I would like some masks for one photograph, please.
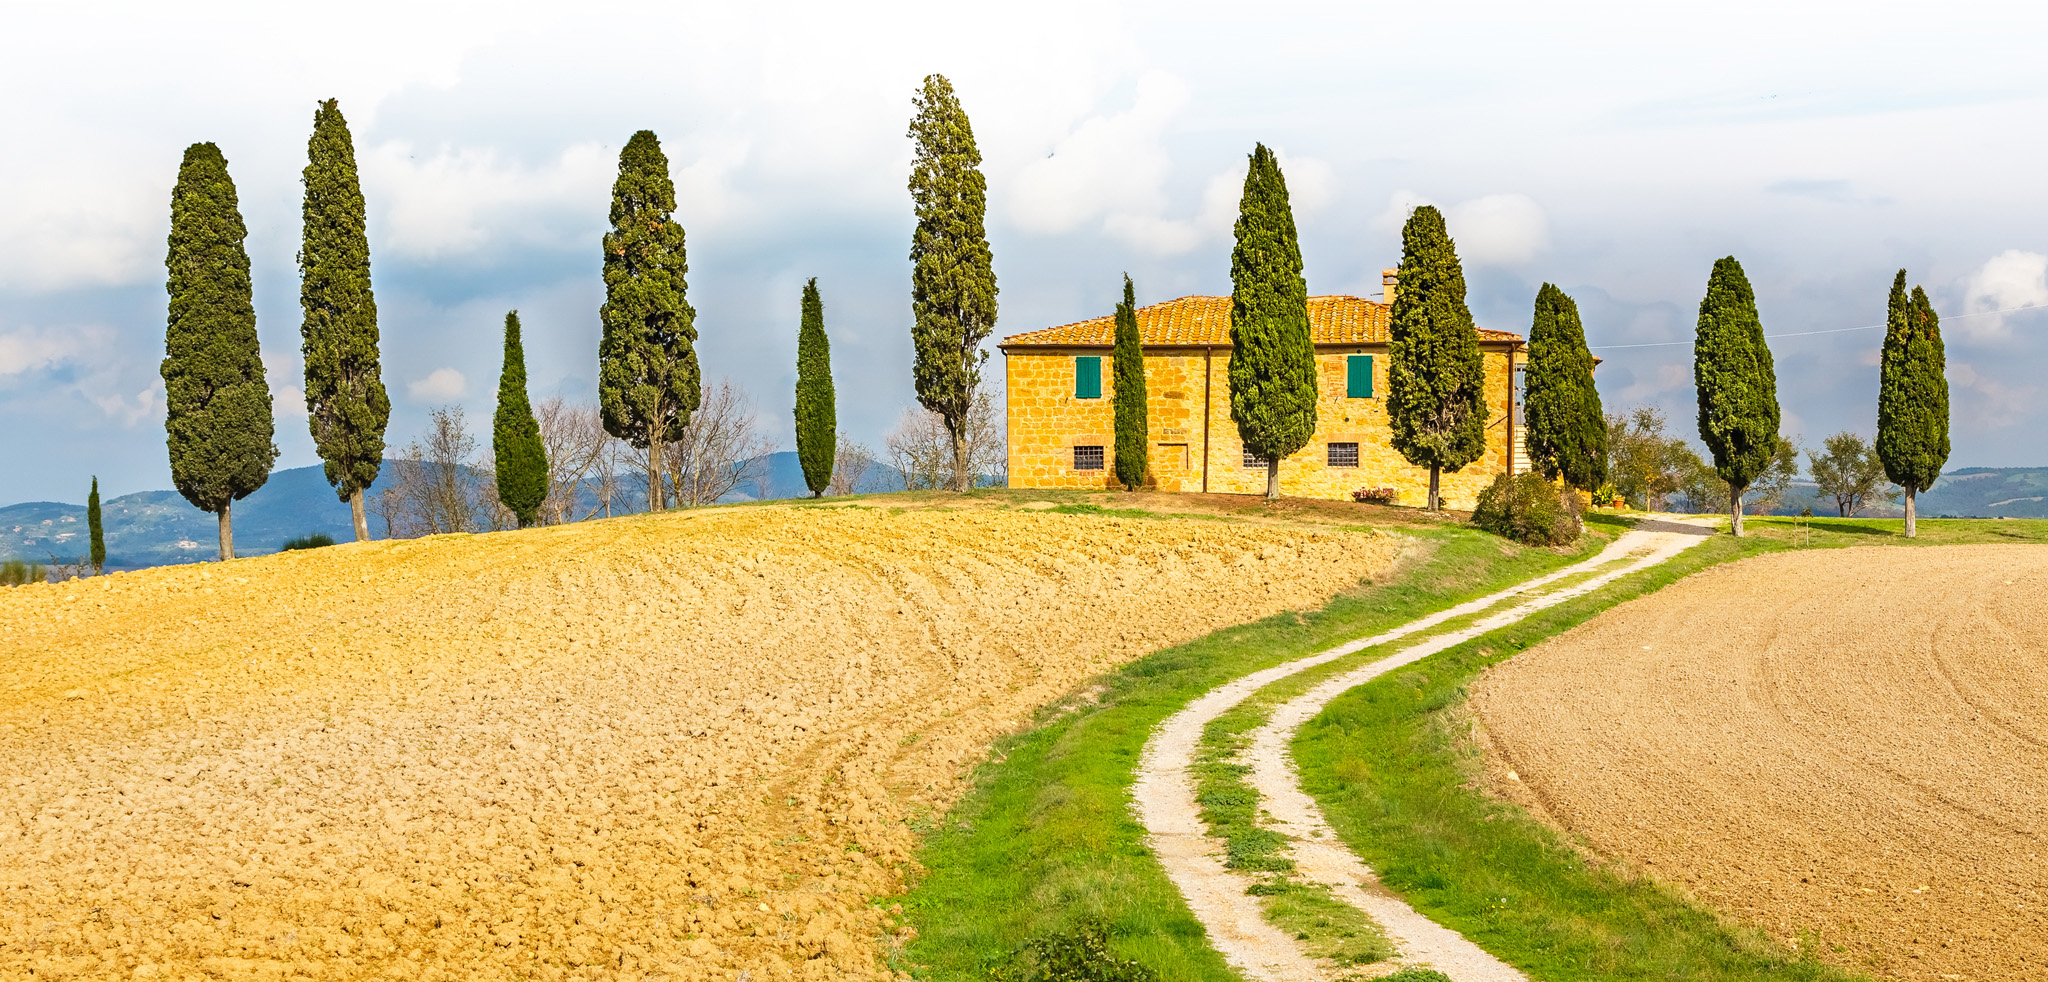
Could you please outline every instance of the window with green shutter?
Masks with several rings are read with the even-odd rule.
[[[1076,370],[1075,399],[1098,399],[1102,397],[1101,365],[1103,359],[1098,356],[1080,356],[1075,359]]]
[[[1373,398],[1373,355],[1349,355],[1347,359],[1347,398]]]

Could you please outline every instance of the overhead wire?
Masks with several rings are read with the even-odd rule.
[[[1799,337],[1885,329],[1888,325],[1878,324],[1867,326],[1774,334],[1765,334],[1766,339]],[[1938,315],[1942,320],[1953,320],[2031,310],[2048,309],[2038,305],[2031,304],[2021,306],[1969,313]],[[1591,345],[1589,350],[1605,350],[1684,345],[1694,344],[1692,340],[1623,344]]]

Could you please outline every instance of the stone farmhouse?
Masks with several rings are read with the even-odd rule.
[[[1387,304],[1350,296],[1310,296],[1307,307],[1320,378],[1317,429],[1306,447],[1280,462],[1282,493],[1291,496],[1349,499],[1355,489],[1392,487],[1401,505],[1422,506],[1427,496],[1428,471],[1408,463],[1391,445],[1387,410],[1389,313],[1396,286],[1392,270],[1385,275]],[[1161,490],[1264,494],[1266,464],[1245,453],[1231,417],[1227,370],[1231,353],[1229,296],[1190,296],[1137,309],[1146,372],[1152,473]],[[1114,438],[1112,353],[1115,318],[1108,316],[1008,337],[998,346],[1006,357],[1009,484],[1021,488],[1104,488],[1113,480]],[[1446,506],[1467,510],[1496,475],[1530,470],[1520,429],[1519,389],[1528,348],[1520,335],[1480,328],[1488,417],[1485,455],[1459,471],[1441,476]]]

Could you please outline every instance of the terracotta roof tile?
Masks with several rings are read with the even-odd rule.
[[[1228,296],[1191,296],[1139,308],[1136,312],[1143,346],[1228,346],[1231,304]],[[1312,340],[1318,345],[1385,343],[1389,338],[1389,307],[1384,304],[1351,296],[1333,295],[1307,298]],[[1112,346],[1114,339],[1114,317],[1107,316],[1006,337],[1001,347]],[[1481,328],[1478,333],[1483,341],[1521,341],[1518,334]]]

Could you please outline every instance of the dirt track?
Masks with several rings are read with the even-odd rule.
[[[522,533],[343,546],[212,566],[171,568],[0,595],[0,978],[475,978],[796,978],[881,976],[875,941],[891,926],[867,898],[896,890],[913,841],[904,819],[949,801],[988,740],[1083,679],[1131,656],[1229,624],[1315,604],[1391,562],[1399,539],[1330,529],[977,511],[754,508],[594,523]]]
[[[1625,857],[1735,917],[1833,962],[1901,979],[2048,980],[2048,546],[1962,546],[1933,548],[1867,548],[1776,554],[1709,571],[1624,606],[1494,669],[1472,697],[1493,746],[1497,781],[1609,856]]]

